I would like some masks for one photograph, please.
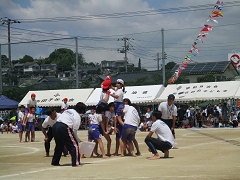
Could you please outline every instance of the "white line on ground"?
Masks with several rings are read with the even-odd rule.
[[[0,146],[2,148],[23,148],[32,150],[29,152],[16,154],[8,155],[1,155],[0,157],[10,157],[19,156],[33,154],[41,150],[38,148],[31,147],[17,146]]]

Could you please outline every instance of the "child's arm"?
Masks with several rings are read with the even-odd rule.
[[[102,120],[99,124],[102,130],[102,131],[104,134],[105,135],[108,133],[106,132],[105,131],[104,126],[102,122]]]

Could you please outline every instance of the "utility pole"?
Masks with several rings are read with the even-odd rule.
[[[159,72],[159,62],[160,58],[159,57],[159,53],[157,53],[157,69]]]
[[[2,57],[1,54],[2,56],[1,51],[1,43],[0,45],[0,95],[2,95],[3,88],[2,83]]]
[[[11,53],[11,45],[10,30],[10,25],[14,23],[20,23],[20,21],[10,19],[6,17],[4,18],[6,19],[1,18],[0,20],[2,21],[2,24],[7,24],[8,28],[8,54],[9,62],[10,74],[10,76],[12,72],[12,68]],[[11,81],[11,76],[10,78],[10,83]]]
[[[127,45],[127,41],[130,39],[125,37],[121,39],[118,39],[118,42],[120,40],[124,41],[124,45],[122,49],[118,49],[118,50],[120,53],[124,53],[125,54],[124,59],[125,66],[126,72],[128,71],[127,68],[128,63],[127,52],[129,49],[129,45]]]
[[[127,71],[127,42],[126,44],[127,39],[128,38],[124,37],[124,46],[125,58],[124,56],[125,63],[126,73]]]
[[[78,70],[79,72],[78,68],[79,64],[78,66],[78,39],[79,38],[75,37],[76,47],[76,89],[80,88],[79,87],[79,77],[78,79],[79,75],[78,72],[79,74]]]
[[[163,80],[163,86],[165,86],[165,61],[164,46],[164,29],[163,28],[161,29],[162,35],[162,66]]]

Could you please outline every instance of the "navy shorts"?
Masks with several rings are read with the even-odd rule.
[[[34,123],[32,122],[27,122],[26,126],[26,130],[29,131],[34,131],[35,130]]]
[[[121,139],[125,141],[127,140],[131,142],[134,138],[137,130],[137,127],[135,126],[130,125],[126,124],[125,123],[122,130]]]
[[[124,108],[124,104],[121,102],[114,102],[115,108],[115,112],[116,116],[121,116],[122,114],[122,109]]]
[[[100,138],[101,138],[101,134],[99,130],[99,125],[95,124],[90,124],[89,127],[88,133],[89,131],[88,136],[88,140],[96,140]]]
[[[115,127],[119,130],[118,131],[116,134],[116,138],[121,138],[122,131],[123,127],[119,124],[115,125],[118,127]]]
[[[20,120],[19,122],[18,120],[17,127],[18,125],[18,130],[21,131],[23,131],[23,127]]]

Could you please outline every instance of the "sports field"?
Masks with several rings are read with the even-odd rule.
[[[211,128],[207,129],[175,129],[179,149],[174,149],[170,150],[170,158],[162,158],[158,160],[147,160],[147,157],[153,156],[147,150],[144,139],[148,132],[137,132],[136,139],[138,140],[142,155],[137,157],[112,157],[108,159],[96,158],[85,158],[80,161],[84,166],[72,168],[70,157],[62,157],[60,162],[61,166],[51,166],[51,157],[42,157],[45,153],[43,143],[43,134],[39,131],[36,132],[36,138],[37,142],[29,143],[19,143],[18,134],[0,134],[0,179],[64,179],[68,180],[79,179],[151,179],[181,179],[188,180],[192,179],[207,180],[229,180],[240,179],[240,128],[235,129],[231,128],[222,128],[214,129]],[[78,135],[83,141],[87,141],[87,131],[78,131]],[[114,134],[111,137],[113,141],[112,146],[112,152],[114,152],[115,144]],[[52,155],[55,144],[52,140],[50,156]],[[104,143],[106,148],[106,142],[104,138]]]

